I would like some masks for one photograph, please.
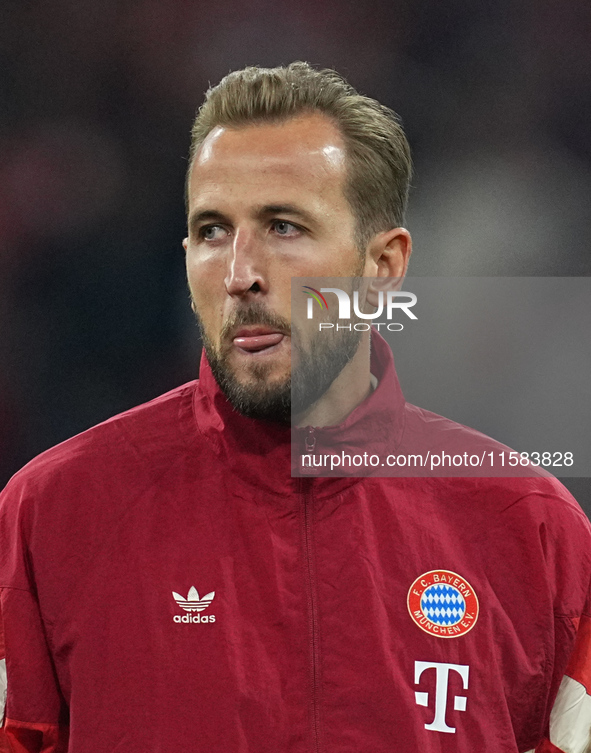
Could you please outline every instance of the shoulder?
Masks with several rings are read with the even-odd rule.
[[[198,381],[193,381],[172,390],[150,401],[115,416],[51,448],[37,456],[12,477],[2,495],[3,498],[46,490],[64,484],[81,487],[86,483],[97,482],[107,485],[122,473],[153,476],[170,464],[173,458],[185,452],[189,443],[189,435],[193,427],[192,412],[193,395]]]
[[[540,478],[553,478],[542,464],[542,458],[539,453],[532,453],[530,457],[477,430],[406,402],[404,428],[399,450],[404,453],[420,453],[424,459],[423,472],[416,475],[466,477],[501,477],[514,479],[527,477]]]
[[[506,526],[510,520],[517,524],[521,521],[525,523],[547,523],[551,528],[569,530],[580,529],[589,538],[591,526],[587,517],[576,500],[558,479],[548,474],[523,477],[514,477],[440,478],[432,479],[432,483],[447,492],[447,496],[457,498],[463,506],[479,509],[487,518],[489,530],[498,525]]]
[[[446,455],[440,466],[425,469],[424,489],[439,512],[444,501],[444,515],[460,516],[477,530],[486,531],[486,538],[502,537],[510,529],[516,535],[521,531],[541,530],[548,541],[553,540],[560,546],[576,545],[586,558],[591,558],[591,526],[587,517],[575,499],[559,481],[542,467],[509,464],[510,453],[517,462],[520,456],[511,448],[478,431],[426,410],[407,403],[405,410],[405,429],[399,451],[408,454],[413,452],[442,458]],[[462,465],[453,466],[454,455],[460,461]]]
[[[405,429],[403,439],[405,445],[418,445],[435,450],[439,448],[447,451],[452,450],[469,449],[479,447],[486,447],[509,450],[508,447],[477,430],[432,412],[406,402],[405,407]]]
[[[0,586],[30,590],[33,570],[39,573],[75,571],[74,562],[81,566],[95,555],[97,546],[108,538],[122,519],[132,513],[134,521],[141,520],[144,505],[148,505],[172,473],[192,455],[193,399],[196,382],[191,382],[146,403],[111,418],[49,449],[32,460],[12,478],[0,496]]]

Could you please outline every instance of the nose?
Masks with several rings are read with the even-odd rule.
[[[225,282],[226,290],[230,296],[242,296],[249,292],[258,292],[266,289],[266,276],[264,272],[265,259],[262,245],[257,240],[254,233],[247,228],[236,230],[232,245],[232,250]]]

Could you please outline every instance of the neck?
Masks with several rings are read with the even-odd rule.
[[[351,361],[346,365],[327,391],[323,396],[305,411],[293,419],[293,426],[297,427],[312,426],[319,427],[330,426],[339,424],[359,405],[372,393],[372,387],[370,377],[370,339],[368,333],[364,333],[358,349]]]

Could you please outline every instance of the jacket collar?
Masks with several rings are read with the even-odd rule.
[[[194,413],[199,431],[226,465],[246,483],[279,495],[312,490],[316,496],[326,496],[335,493],[359,480],[359,472],[343,477],[343,470],[330,473],[330,468],[302,468],[302,457],[308,449],[315,453],[364,453],[382,455],[394,451],[400,443],[404,427],[405,401],[398,381],[390,348],[384,339],[372,329],[371,350],[371,373],[379,380],[376,389],[338,426],[315,428],[311,427],[291,429],[278,423],[247,418],[234,409],[219,387],[213,375],[204,351],[201,358],[200,375],[194,394]]]

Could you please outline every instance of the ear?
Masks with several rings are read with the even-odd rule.
[[[186,253],[188,246],[188,237],[187,237],[183,239],[182,244],[183,247]]]
[[[372,278],[367,291],[367,303],[375,307],[379,306],[379,291],[399,290],[405,277],[412,249],[412,240],[409,232],[405,228],[399,227],[378,234],[369,242],[366,257],[366,263],[363,276]]]

